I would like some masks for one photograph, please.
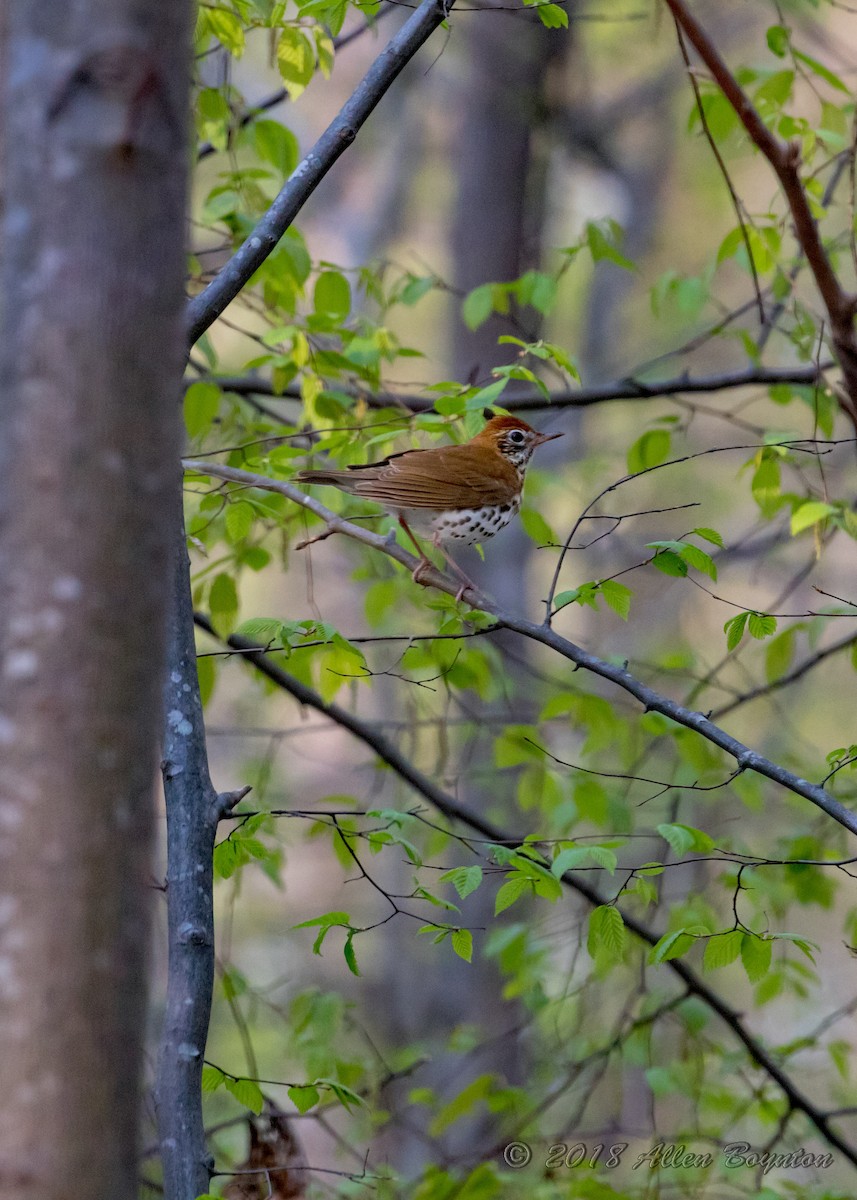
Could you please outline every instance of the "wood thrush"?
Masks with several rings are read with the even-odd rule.
[[[463,582],[455,598],[460,599],[467,588],[477,588],[445,550],[445,543],[455,541],[468,545],[489,538],[505,527],[519,510],[526,469],[536,446],[563,435],[541,434],[516,417],[491,416],[484,428],[468,443],[436,448],[401,452],[371,465],[301,471],[296,477],[297,481],[331,485],[347,493],[375,501],[394,514],[420,555],[420,563],[413,573],[414,580],[419,583],[426,568],[432,565],[412,529],[431,537],[433,543]]]

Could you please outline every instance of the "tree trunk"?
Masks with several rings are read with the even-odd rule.
[[[153,793],[164,655],[170,495],[176,487],[182,362],[186,133],[190,6],[175,0],[9,0],[4,7],[0,71],[0,149],[4,190],[0,308],[0,742],[0,1056],[4,1085],[0,1113],[0,1199],[5,1200],[129,1200],[136,1195],[136,1126],[146,994],[145,973]]]

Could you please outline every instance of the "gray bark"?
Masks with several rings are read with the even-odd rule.
[[[175,486],[183,347],[183,297],[189,6],[172,0],[6,0],[0,48],[0,149],[4,195],[0,289],[0,915],[0,1055],[4,1084],[0,1110],[0,1197],[4,1200],[129,1200],[136,1195],[136,1133],[143,1030],[153,789],[164,647],[168,529],[163,515]]]
[[[174,528],[172,606],[169,624],[167,681],[165,687],[165,726],[162,768],[167,815],[168,993],[159,1053],[156,1099],[165,1200],[189,1200],[209,1190],[211,1164],[206,1149],[201,1100],[201,1076],[211,1008],[214,971],[213,850],[222,806],[210,779],[197,671],[188,558],[181,512],[177,510]]]

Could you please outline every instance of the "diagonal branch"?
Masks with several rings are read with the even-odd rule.
[[[398,747],[364,721],[335,703],[324,701],[320,695],[275,664],[259,645],[239,635],[233,635],[227,639],[219,639],[231,648],[241,651],[243,661],[248,662],[279,687],[288,692],[301,704],[315,709],[359,739],[410,786],[448,818],[462,823],[481,836],[499,845],[517,845],[520,839],[490,822],[452,797],[416,768]],[[831,1126],[829,1116],[806,1096],[777,1060],[745,1026],[740,1014],[732,1008],[683,961],[671,958],[665,964],[684,985],[723,1020],[742,1044],[755,1064],[782,1090],[791,1108],[804,1114],[825,1141],[837,1149],[857,1167],[857,1148],[845,1141]],[[609,904],[611,900],[571,871],[560,877],[563,885],[581,896],[593,907]],[[648,946],[655,946],[662,936],[631,914],[621,910],[625,925]],[[196,613],[195,623],[214,637],[219,637],[206,617]]]
[[[793,670],[766,684],[755,687],[746,691],[713,710],[710,715],[718,719],[751,701],[773,693],[795,682],[807,674],[817,665],[829,657],[857,644],[857,634],[844,637],[812,655],[796,666]]]
[[[857,814],[849,810],[822,787],[805,780],[753,750],[723,730],[701,712],[693,711],[642,683],[625,668],[606,661],[588,652],[560,635],[547,623],[539,624],[502,612],[482,595],[469,588],[464,592],[481,610],[492,614],[501,626],[549,647],[579,667],[607,680],[637,699],[646,711],[657,711],[679,724],[696,732],[733,758],[741,769],[755,771],[808,800],[852,833],[857,833]],[[185,460],[185,469],[202,475],[279,493],[320,517],[329,528],[386,554],[413,572],[419,561],[399,546],[393,539],[365,529],[332,512],[291,484],[237,469],[193,460]],[[452,595],[458,595],[460,584],[433,568],[424,572],[424,583]]]
[[[794,221],[796,237],[805,254],[829,317],[834,351],[843,371],[847,395],[839,401],[857,428],[857,343],[853,322],[857,298],[843,290],[823,244],[818,224],[813,214],[800,175],[800,147],[797,142],[783,143],[769,129],[731,72],[707,33],[687,8],[683,0],[665,0],[679,28],[694,47],[735,112],[750,138],[771,165],[779,180]]]
[[[249,237],[203,292],[189,301],[187,307],[189,345],[193,345],[240,292],[274,249],[304,204],[339,157],[354,140],[359,130],[400,73],[432,33],[447,17],[454,0],[422,0],[421,4],[383,50],[338,114],[289,178]]]

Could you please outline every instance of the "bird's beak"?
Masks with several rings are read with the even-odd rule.
[[[550,434],[539,434],[534,442],[534,446],[537,446],[549,441],[554,440],[565,435],[561,432]]]

